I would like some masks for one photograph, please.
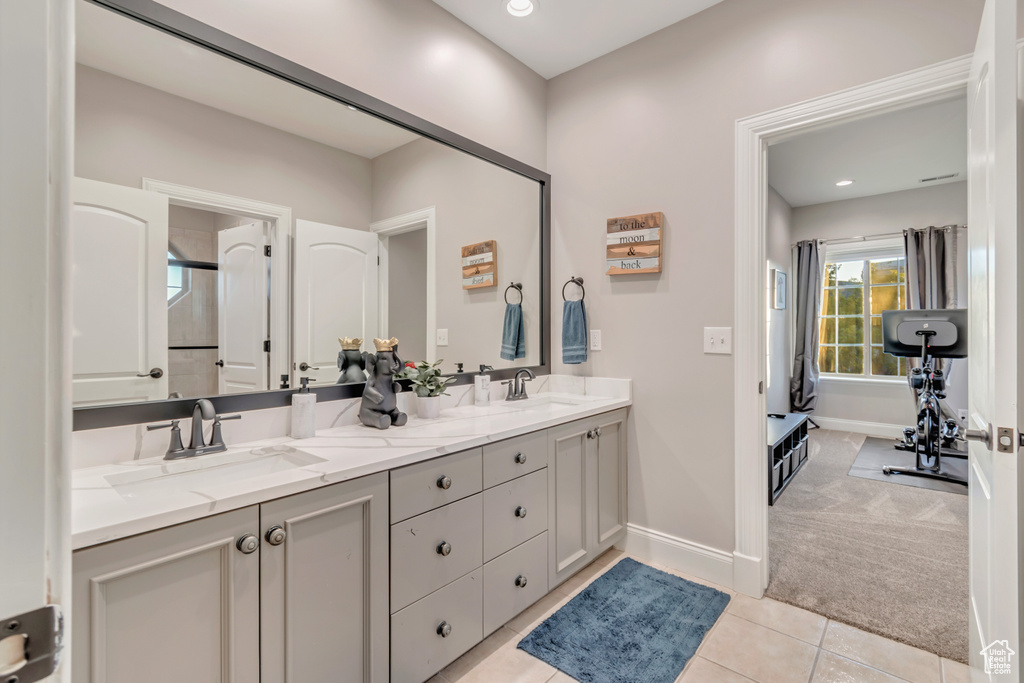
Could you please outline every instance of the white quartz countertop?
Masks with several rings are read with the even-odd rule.
[[[496,401],[485,407],[458,406],[442,410],[440,418],[427,420],[411,417],[405,426],[380,430],[353,424],[318,431],[313,438],[296,440],[281,436],[232,446],[225,452],[176,461],[150,458],[74,470],[72,476],[72,543],[75,550],[406,465],[536,431],[631,405],[630,398],[611,398],[573,394],[548,393],[520,402]]]

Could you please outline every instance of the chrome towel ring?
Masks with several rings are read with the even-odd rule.
[[[505,289],[504,296],[506,304],[510,304],[507,297],[509,290],[514,289],[518,290],[520,297],[520,305],[523,301],[522,284],[513,282]]]
[[[567,301],[565,294],[566,287],[570,284],[576,284],[580,288],[581,292],[581,296],[580,300],[585,300],[585,289],[583,285],[584,281],[581,277],[572,276],[563,286],[562,293],[563,301]]]

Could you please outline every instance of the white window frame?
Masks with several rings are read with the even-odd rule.
[[[902,235],[834,243],[825,245],[824,265],[837,262],[864,261],[892,258],[905,258],[905,247]],[[870,275],[869,265],[865,262],[864,284],[863,336],[864,362],[863,373],[853,374],[821,371],[820,376],[822,380],[844,382],[894,384],[904,384],[906,380],[905,375],[871,375],[871,350]],[[819,311],[818,321],[820,326],[821,311]],[[822,282],[822,291],[826,287]],[[838,367],[838,356],[836,360]]]

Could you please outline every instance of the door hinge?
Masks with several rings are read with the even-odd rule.
[[[377,258],[377,265],[379,266],[381,264],[381,260],[379,256]]]
[[[268,354],[271,350],[271,341],[269,340],[265,340],[263,346],[264,352],[268,352]]]
[[[265,256],[270,258],[271,254],[271,245],[265,245],[264,250]]]
[[[0,665],[9,664],[0,677],[1,681],[15,681],[19,683],[32,683],[46,679],[54,672],[60,662],[63,645],[64,620],[60,609],[57,605],[50,605],[0,621],[0,640],[21,636],[22,655],[21,662],[0,662]]]
[[[763,395],[764,391],[764,381],[760,381],[758,387],[758,393],[762,395]]]

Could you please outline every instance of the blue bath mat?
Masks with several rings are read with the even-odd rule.
[[[600,577],[519,642],[517,647],[584,683],[673,683],[729,602],[728,594],[697,584],[626,558]]]

